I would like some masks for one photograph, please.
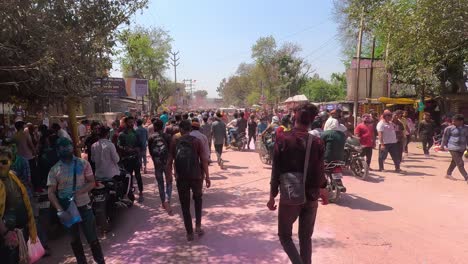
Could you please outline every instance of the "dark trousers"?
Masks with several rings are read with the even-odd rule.
[[[400,141],[396,143],[398,148],[399,160],[401,161],[403,160],[403,156],[404,146],[405,142],[401,141]],[[403,140],[406,141],[406,140],[407,139]]]
[[[467,172],[466,171],[464,167],[464,163],[463,156],[464,152],[460,151],[450,151],[452,158],[451,162],[447,171],[447,175],[452,175],[453,170],[454,172],[455,167],[458,167],[459,170],[462,175],[465,179],[466,180],[468,180]]]
[[[384,162],[386,159],[389,153],[391,153],[390,154],[395,166],[395,169],[398,170],[400,169],[400,148],[398,144],[399,143],[394,143],[390,144],[386,144],[384,145],[384,149],[379,151],[379,169],[382,170],[384,169]]]
[[[366,157],[366,161],[369,167],[372,159],[373,149],[373,147],[364,147],[362,150],[362,154],[360,154],[364,157]]]
[[[429,154],[429,150],[433,145],[433,138],[429,136],[421,136],[421,140],[424,154],[427,155]]]
[[[141,165],[138,157],[133,158],[125,159],[123,162],[124,167],[127,172],[131,174],[131,180],[130,186],[133,187],[133,181],[134,177],[135,177],[137,181],[138,187],[140,193],[143,192],[143,183],[141,173]],[[132,188],[129,193],[133,193]]]
[[[37,163],[37,161],[34,157],[33,159],[28,160],[29,166],[30,168],[31,182],[34,188],[42,187],[41,186],[41,178],[39,174]]]
[[[257,138],[256,139],[256,135],[255,133],[253,134],[249,134],[248,144],[247,145],[249,149],[250,147],[250,143],[252,138],[254,140],[254,144],[256,142]]]
[[[219,159],[220,161],[222,155],[223,149],[223,144],[214,144],[215,151],[219,162]]]
[[[160,198],[162,203],[166,202],[166,201],[170,203],[172,195],[172,182],[167,182],[166,180],[166,186],[165,183],[164,172],[164,168],[162,165],[158,164],[154,164],[156,181],[157,181]]]
[[[318,206],[318,201],[308,201],[302,205],[284,205],[280,203],[279,207],[278,222],[278,235],[282,246],[284,250],[293,264],[310,264],[312,261],[312,238]],[[299,218],[299,228],[298,233],[300,250],[299,253],[292,239],[292,230],[294,222]]]
[[[406,138],[406,143],[404,147],[404,152],[407,153],[408,153],[408,146],[411,141],[411,135],[407,135]]]
[[[194,201],[195,209],[196,227],[201,227],[202,211],[202,192],[203,180],[182,180],[178,179],[177,182],[177,187],[181,206],[182,210],[184,223],[187,234],[193,234],[193,228],[192,217],[190,211],[190,195],[192,190],[193,195],[192,196]]]
[[[76,259],[78,264],[86,263],[86,258],[80,236],[80,230],[81,228],[87,241],[91,248],[92,254],[94,259],[97,263],[101,264],[105,263],[103,253],[99,241],[97,237],[96,224],[95,218],[91,206],[87,205],[85,206],[78,207],[82,220],[80,223],[75,224],[68,229],[68,232],[71,238],[71,246]]]

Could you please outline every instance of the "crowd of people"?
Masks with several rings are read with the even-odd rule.
[[[48,256],[50,250],[46,233],[38,216],[37,196],[46,192],[59,220],[63,220],[71,203],[75,204],[81,217],[81,222],[66,228],[70,236],[70,245],[78,263],[87,263],[80,235],[82,230],[90,247],[94,260],[98,263],[106,263],[99,241],[89,194],[100,179],[111,179],[123,169],[130,174],[130,187],[136,179],[138,193],[134,194],[133,187],[125,196],[124,200],[134,200],[138,194],[138,203],[144,203],[144,185],[141,172],[147,173],[147,152],[151,158],[162,206],[169,215],[173,214],[171,203],[174,179],[179,194],[187,240],[191,241],[205,233],[202,227],[202,188],[211,186],[209,169],[212,145],[216,154],[216,163],[224,170],[223,151],[242,133],[248,134],[248,149],[253,141],[261,141],[269,151],[273,161],[270,198],[267,208],[276,210],[275,199],[281,188],[283,173],[305,171],[306,202],[294,205],[283,205],[280,200],[278,229],[281,243],[293,263],[310,263],[310,243],[319,197],[326,201],[325,182],[323,168],[325,163],[343,159],[344,145],[348,137],[357,137],[363,148],[363,153],[370,168],[374,149],[378,150],[378,170],[383,172],[385,160],[390,153],[397,173],[404,173],[400,166],[408,152],[408,143],[417,136],[421,140],[424,155],[429,156],[434,141],[440,145],[440,150],[448,150],[453,158],[445,176],[453,180],[452,173],[456,166],[468,182],[468,177],[464,167],[463,156],[467,146],[468,132],[462,114],[445,119],[441,126],[437,126],[429,113],[424,113],[424,119],[419,122],[413,121],[408,111],[397,110],[393,112],[385,110],[380,117],[373,111],[361,116],[357,126],[353,126],[354,118],[351,114],[345,118],[340,109],[321,112],[312,104],[304,104],[292,111],[274,113],[251,111],[239,111],[230,116],[226,113],[211,110],[185,113],[163,113],[157,116],[145,116],[138,118],[128,114],[109,125],[98,121],[83,120],[78,127],[79,142],[74,146],[67,126],[62,123],[54,123],[49,127],[44,125],[36,126],[19,119],[15,122],[15,133],[1,133],[0,162],[0,228],[0,258],[8,263],[17,263],[20,255],[17,229],[26,242],[40,240]],[[301,224],[300,243],[301,249],[299,254],[291,239],[292,225],[298,217]],[[194,199],[195,215],[195,229],[190,211],[190,195]],[[82,157],[73,156],[75,147],[81,148]],[[336,180],[343,193],[347,189],[340,180]]]

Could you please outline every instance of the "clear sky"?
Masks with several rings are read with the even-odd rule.
[[[344,67],[341,61],[341,47],[337,35],[337,25],[333,19],[333,0],[291,0],[285,1],[273,0],[150,0],[149,8],[139,12],[132,20],[132,25],[155,26],[161,27],[169,32],[174,40],[172,44],[174,50],[179,51],[180,63],[177,71],[178,81],[185,79],[197,79],[195,88],[207,90],[210,97],[217,97],[216,89],[222,78],[228,77],[234,73],[241,62],[252,62],[250,55],[252,46],[259,37],[273,35],[277,41],[278,46],[287,41],[299,44],[303,49],[302,54],[320,76],[328,79],[331,73],[344,71]],[[117,77],[120,73],[118,65],[114,65],[113,75]],[[173,67],[167,71],[167,76],[173,79]]]

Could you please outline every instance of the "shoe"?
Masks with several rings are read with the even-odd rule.
[[[190,242],[194,240],[194,235],[195,234],[191,233],[186,235],[188,243],[189,242]]]
[[[395,172],[401,174],[405,174],[405,172],[403,170],[399,169],[395,169]]]
[[[201,227],[196,227],[195,232],[199,237],[203,236],[205,232],[204,231]]]
[[[138,199],[138,203],[143,203],[144,202],[144,198],[142,194],[140,194]]]
[[[51,256],[51,251],[49,247],[48,246],[44,246],[44,257],[47,257]]]
[[[380,169],[377,171],[382,172],[385,170],[383,168],[378,168]]]
[[[430,158],[430,155],[429,154],[425,154],[426,159],[427,158]]]
[[[369,167],[369,169],[368,167],[369,171],[375,171],[373,169]]]
[[[447,178],[447,179],[455,181],[456,180],[453,176],[449,175],[446,175],[445,178]]]

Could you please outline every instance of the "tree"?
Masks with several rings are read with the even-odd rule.
[[[468,56],[466,28],[468,27],[467,4],[457,0],[426,0],[422,1],[406,0],[393,1],[389,0],[344,0],[335,2],[335,8],[342,32],[348,32],[348,39],[356,39],[355,35],[361,15],[365,15],[365,34],[376,38],[378,56],[383,56],[395,82],[414,85],[419,95],[424,93],[443,94],[449,92],[467,92],[466,84],[468,72],[466,64]],[[343,42],[344,46],[349,52],[350,43]],[[369,50],[369,42],[364,41],[365,50]]]
[[[198,90],[194,92],[193,91],[193,96],[194,94],[195,98],[200,99],[206,99],[208,95],[208,92],[205,90]]]
[[[344,99],[345,95],[345,90],[343,90],[343,84],[335,79],[329,82],[317,76],[313,78],[309,79],[304,87],[302,87],[302,92],[307,96],[309,100],[316,102],[327,102],[339,100]],[[340,76],[340,74],[336,74],[335,77]]]
[[[89,96],[93,94],[92,83],[96,77],[103,77],[112,65],[111,58],[119,25],[129,22],[129,18],[138,10],[146,6],[148,0],[90,1],[64,0],[60,1],[51,1],[39,0],[27,1],[14,0],[0,2],[0,23],[2,27],[0,34],[0,87],[9,89],[23,97],[38,98],[62,98],[71,95],[75,97]]]
[[[120,59],[122,70],[125,76],[142,78],[150,80],[149,98],[151,102],[151,112],[157,110],[170,96],[174,94],[176,89],[174,85],[170,86],[167,78],[163,76],[164,71],[169,67],[168,60],[172,39],[167,32],[160,28],[149,28],[137,27],[132,30],[125,30],[119,35],[119,39],[123,46]]]

